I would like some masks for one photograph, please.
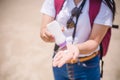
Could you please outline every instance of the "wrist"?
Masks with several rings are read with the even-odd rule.
[[[63,43],[59,44],[59,47],[62,48],[66,47],[66,43],[67,44],[65,40]]]
[[[75,45],[80,55],[80,53],[79,44],[77,44]]]

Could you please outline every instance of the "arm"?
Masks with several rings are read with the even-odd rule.
[[[99,45],[104,37],[107,31],[110,27],[108,26],[96,24],[94,24],[93,27],[92,31],[88,40],[85,42],[81,44],[79,44],[77,45],[79,49],[81,54],[87,54],[94,51],[95,49],[96,51],[96,49]]]
[[[41,23],[40,36],[43,41],[48,42],[54,42],[54,38],[52,34],[47,31],[46,25],[54,20],[54,18],[50,16],[43,14],[42,13],[41,19],[42,17]]]
[[[73,60],[78,58],[79,54],[88,54],[94,51],[98,46],[101,42],[107,31],[109,27],[107,26],[96,24],[94,24],[89,38],[86,42],[80,44],[74,45],[68,45],[67,48],[68,51],[67,54],[63,51],[58,52],[54,58],[53,62],[53,66],[57,66],[60,67],[72,59],[73,59]]]

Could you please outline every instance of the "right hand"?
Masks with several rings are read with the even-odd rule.
[[[43,41],[48,42],[55,42],[54,36],[49,32],[48,32],[47,28],[45,28],[41,30],[40,36]]]
[[[66,63],[73,63],[77,61],[80,53],[79,50],[78,46],[76,45],[71,44],[67,44],[66,48],[59,51],[58,51],[53,59],[53,67],[57,67],[55,66],[60,67],[61,67]]]

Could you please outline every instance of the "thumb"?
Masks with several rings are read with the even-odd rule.
[[[75,45],[76,49],[74,55],[73,54],[73,59],[78,59],[79,55],[79,53],[80,53],[77,45]]]
[[[50,37],[54,37],[54,35],[47,30],[46,29],[45,34]]]
[[[74,61],[75,60],[78,59],[79,54],[77,53],[76,52],[73,56]]]

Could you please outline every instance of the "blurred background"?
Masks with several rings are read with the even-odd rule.
[[[40,16],[40,9],[42,4],[44,0],[0,0],[0,80],[53,80],[52,70],[51,65],[51,58],[53,51],[53,45],[55,44],[46,43],[41,40],[39,36],[40,30],[40,24],[41,20]],[[110,45],[109,50],[107,55],[104,59],[105,63],[104,70],[104,78],[101,80],[120,80],[120,64],[119,60],[120,54],[120,29],[113,29],[111,42]],[[114,23],[120,25],[120,8],[119,3],[120,5],[120,0],[115,0],[117,4],[117,9],[116,18]]]

